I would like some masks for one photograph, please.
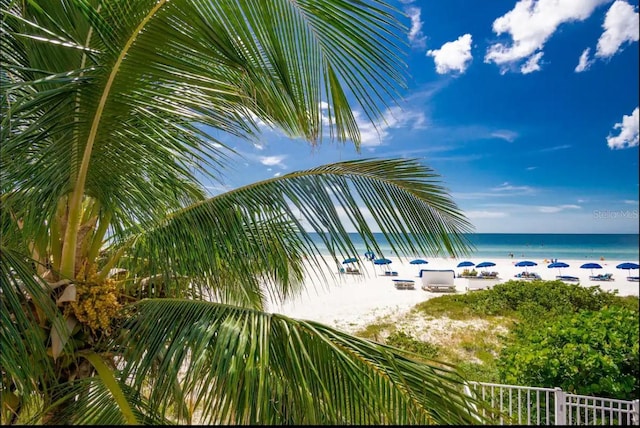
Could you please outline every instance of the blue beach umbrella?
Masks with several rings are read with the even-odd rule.
[[[409,263],[413,265],[424,264],[428,264],[428,261],[421,259],[416,259],[409,262]]]
[[[525,272],[528,272],[527,267],[536,266],[538,264],[532,261],[521,261],[515,264],[516,267],[525,267]]]
[[[392,261],[388,259],[384,258],[378,258],[380,259],[376,259],[373,261],[374,265],[378,265],[386,267],[385,268],[385,270],[389,270],[388,265],[393,262]]]
[[[635,263],[627,262],[623,263],[622,263],[616,266],[616,268],[621,269],[631,270],[632,269],[640,269],[640,265]]]
[[[580,268],[586,269],[590,269],[591,271],[592,276],[593,274],[593,269],[602,269],[602,266],[596,263],[586,263],[580,266]]]
[[[482,262],[476,265],[477,268],[482,268],[496,266],[496,264],[492,262]]]
[[[346,259],[341,263],[346,264],[358,262],[358,259],[356,258],[350,258]]]
[[[375,254],[373,252],[369,251],[368,251],[364,253],[364,257],[368,260],[371,261],[375,259]]]
[[[475,264],[473,262],[469,261],[462,261],[456,266],[459,268],[464,267],[468,267],[475,266]]]
[[[627,263],[622,263],[616,266],[616,268],[621,269],[628,270],[629,272],[627,275],[629,276],[631,274],[630,271],[633,269],[640,269],[640,265],[636,264],[637,263],[625,262]]]
[[[561,262],[554,262],[556,263],[552,263],[547,266],[549,268],[558,268],[559,270],[559,275],[560,273],[560,268],[564,268],[569,267],[569,265],[565,263]]]

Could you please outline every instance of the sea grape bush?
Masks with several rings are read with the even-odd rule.
[[[520,318],[530,319],[542,316],[547,318],[581,310],[598,310],[606,306],[610,306],[619,302],[620,298],[613,293],[602,290],[598,286],[586,287],[575,284],[566,284],[561,281],[508,281],[508,282],[495,285],[492,290],[485,293],[473,303],[475,310],[488,315],[506,315],[515,314]]]
[[[612,292],[604,291],[598,286],[586,287],[575,284],[566,284],[561,281],[520,281],[513,280],[496,285],[490,290],[475,291],[471,293],[441,296],[418,305],[417,309],[427,315],[435,316],[446,315],[458,318],[463,315],[468,316],[507,316],[519,319],[534,319],[541,316],[548,318],[582,310],[598,310],[606,306],[622,306],[637,310],[638,304],[638,297],[630,296],[621,297]]]
[[[502,383],[544,387],[559,387],[569,392],[622,399],[635,399],[640,393],[639,381],[640,375],[639,344],[638,328],[639,324],[638,311],[614,306],[594,311],[587,310],[551,318],[543,318],[536,322],[521,322],[514,328],[509,343],[502,351],[497,363]]]
[[[484,374],[478,378],[472,369],[474,380],[542,387],[557,387],[581,394],[626,399],[638,398],[640,391],[638,384],[640,362],[638,355],[639,301],[637,296],[617,296],[615,292],[604,291],[597,286],[589,287],[555,281],[511,281],[495,285],[492,289],[438,297],[418,305],[418,310],[427,316],[446,316],[452,318],[461,318],[494,316],[505,317],[514,321],[508,334],[500,338],[503,345],[496,360],[483,360]]]

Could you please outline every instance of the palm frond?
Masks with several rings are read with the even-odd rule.
[[[401,44],[399,14],[381,3],[344,0],[302,1],[281,0],[266,2],[219,0],[210,2],[187,0],[114,0],[97,6],[81,0],[62,0],[43,7],[31,2],[3,2],[2,82],[3,91],[2,157],[12,165],[3,165],[3,192],[18,189],[10,201],[26,224],[39,224],[51,217],[60,198],[81,185],[114,216],[114,222],[130,228],[137,220],[149,219],[201,199],[202,191],[194,184],[200,173],[216,179],[231,153],[214,135],[218,131],[245,139],[258,134],[257,120],[315,143],[326,133],[341,141],[359,141],[358,127],[351,111],[359,105],[371,119],[378,116],[388,97],[395,98],[402,86],[405,72],[398,54]],[[76,182],[80,170],[88,165],[86,183]],[[323,125],[323,102],[328,103],[329,126]],[[20,209],[36,201],[41,210]],[[67,173],[59,173],[62,164]]]
[[[43,412],[56,408],[56,412],[52,414],[53,418],[49,420],[49,424],[62,425],[124,425],[129,423],[122,412],[110,391],[98,376],[73,380],[75,381],[58,385],[51,391],[53,399],[52,405]],[[119,386],[125,394],[128,403],[133,409],[133,413],[139,424],[148,425],[171,425],[174,421],[157,417],[147,401],[137,392],[120,381]],[[37,415],[31,423],[38,423],[37,418],[42,415]]]
[[[14,394],[22,401],[28,401],[30,396],[40,393],[54,373],[53,364],[47,353],[47,340],[50,325],[47,321],[60,325],[55,305],[42,283],[36,280],[32,261],[25,258],[22,254],[2,245],[0,249],[0,278],[1,290],[0,297],[2,305],[0,335],[0,367],[2,367],[2,395]],[[14,409],[18,414],[20,409]]]
[[[174,400],[172,384],[177,378],[201,415],[200,423],[247,424],[466,424],[477,422],[468,398],[462,392],[462,379],[451,369],[412,361],[393,348],[350,336],[314,322],[293,320],[283,316],[273,315],[212,303],[173,299],[144,300],[135,306],[136,312],[123,337],[129,351],[125,356],[127,363],[121,376],[131,379],[131,384],[137,391],[148,386],[150,405],[164,417],[168,417]]]
[[[368,246],[380,253],[380,248],[373,231],[379,227],[395,253],[408,256],[417,253],[436,256],[457,255],[468,251],[469,245],[462,233],[470,231],[470,225],[440,183],[437,173],[415,160],[391,160],[364,160],[335,163],[270,179],[231,191],[172,214],[159,226],[151,227],[129,239],[131,247],[126,267],[134,273],[143,268],[152,275],[161,274],[168,283],[173,275],[191,279],[191,285],[207,286],[219,294],[218,301],[261,308],[252,297],[259,298],[266,291],[273,299],[282,300],[298,292],[302,272],[326,267],[311,232],[318,233],[330,255],[337,260],[357,253],[347,229],[351,226],[361,235]],[[372,218],[365,218],[361,212],[367,209]],[[338,214],[342,210],[347,218]]]

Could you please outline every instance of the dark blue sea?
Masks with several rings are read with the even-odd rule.
[[[639,247],[640,243],[638,234],[510,234],[477,233],[465,235],[476,249],[463,257],[492,258],[507,258],[512,254],[516,259],[529,258],[596,260],[606,259],[638,262],[640,252]],[[360,235],[352,232],[351,237],[359,254],[363,255],[367,249]],[[385,256],[393,256],[392,251],[382,234],[374,234],[380,243]],[[316,242],[320,242],[319,236]]]

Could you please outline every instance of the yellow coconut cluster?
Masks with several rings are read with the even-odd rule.
[[[67,308],[67,311],[71,311],[75,316],[77,320],[89,326],[93,332],[99,329],[108,334],[111,321],[117,314],[120,308],[120,305],[117,298],[117,289],[116,282],[112,279],[106,279],[99,283],[95,267],[85,276],[84,266],[77,275],[76,290],[76,301],[70,303]]]

